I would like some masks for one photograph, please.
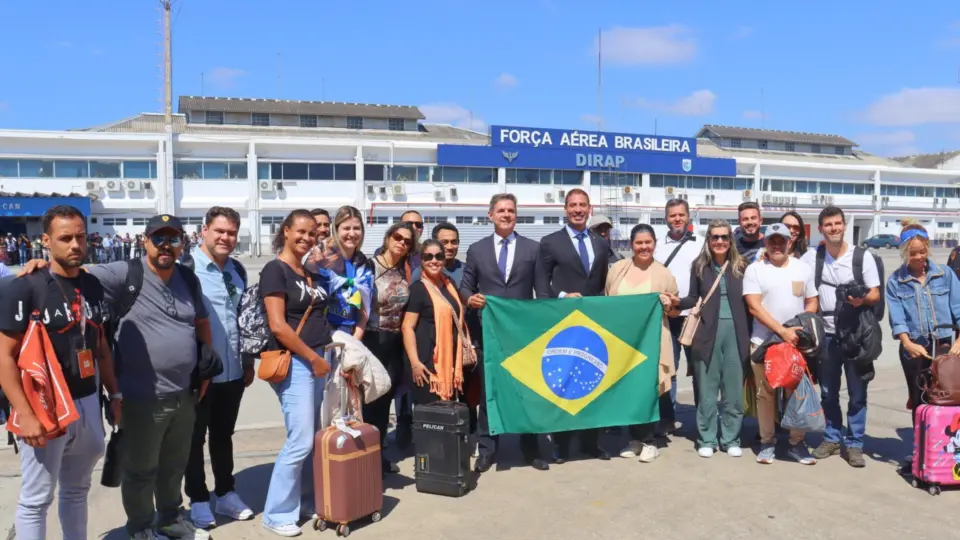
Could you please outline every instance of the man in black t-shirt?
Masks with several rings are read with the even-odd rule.
[[[749,201],[741,204],[738,208],[738,218],[739,226],[734,234],[735,246],[741,256],[746,259],[748,265],[756,261],[758,254],[763,247],[764,237],[761,231],[762,219],[759,205],[755,202]]]
[[[53,206],[43,217],[43,242],[50,252],[49,268],[19,279],[21,285],[8,287],[0,301],[0,384],[17,413],[23,442],[21,461],[22,484],[15,521],[18,538],[41,539],[46,537],[46,515],[54,496],[55,486],[60,485],[60,519],[63,538],[85,538],[87,531],[87,499],[94,467],[104,452],[104,436],[99,397],[99,383],[103,384],[110,396],[110,404],[115,421],[119,421],[121,396],[118,391],[111,355],[101,328],[108,314],[100,281],[80,268],[87,253],[85,218],[79,210],[70,206]],[[46,327],[79,418],[67,426],[65,434],[49,440],[23,389],[17,359],[25,332],[35,309]]]

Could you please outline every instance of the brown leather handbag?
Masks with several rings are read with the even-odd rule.
[[[273,383],[279,383],[283,381],[287,378],[291,363],[292,353],[286,349],[265,351],[260,354],[260,363],[258,369],[258,378]],[[304,313],[296,329],[296,333],[299,337],[304,325],[313,308],[312,296],[311,301]],[[312,282],[309,276],[306,276],[308,287],[312,288]]]
[[[706,295],[698,299],[696,305],[691,309],[686,317],[679,336],[678,342],[684,346],[691,346],[695,335],[700,324],[702,307],[714,293],[724,275],[729,262],[725,262],[720,271],[713,284]]]
[[[931,365],[931,384],[927,389],[929,403],[940,406],[960,406],[960,357],[949,353],[936,356]]]

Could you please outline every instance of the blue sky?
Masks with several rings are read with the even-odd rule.
[[[956,1],[932,0],[909,5],[894,0],[686,2],[549,0],[465,1],[178,0],[173,7],[174,95],[199,95],[410,104],[421,106],[429,120],[478,128],[499,124],[587,129],[597,127],[597,34],[603,30],[603,130],[691,136],[705,123],[844,134],[866,149],[886,156],[960,148],[960,5]],[[161,14],[156,0],[97,0],[89,3],[54,0],[10,0],[0,5],[0,128],[61,129],[94,126],[145,111],[162,111]]]

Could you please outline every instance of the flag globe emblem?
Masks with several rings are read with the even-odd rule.
[[[572,326],[562,330],[552,337],[543,353],[541,367],[543,378],[551,392],[559,398],[567,400],[578,399],[588,396],[600,385],[607,371],[608,361],[608,350],[603,340],[595,331],[583,326]]]

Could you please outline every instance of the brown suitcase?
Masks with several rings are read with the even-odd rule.
[[[380,432],[373,426],[354,419],[349,419],[344,422],[346,428],[360,432],[358,438],[335,426],[331,426],[317,433],[315,437],[314,477],[316,510],[318,517],[313,525],[316,530],[322,531],[335,524],[338,533],[346,538],[350,533],[349,523],[368,517],[374,522],[380,521],[383,498]],[[335,352],[336,346],[341,344],[334,344],[330,351]],[[330,362],[335,369],[339,362]]]

